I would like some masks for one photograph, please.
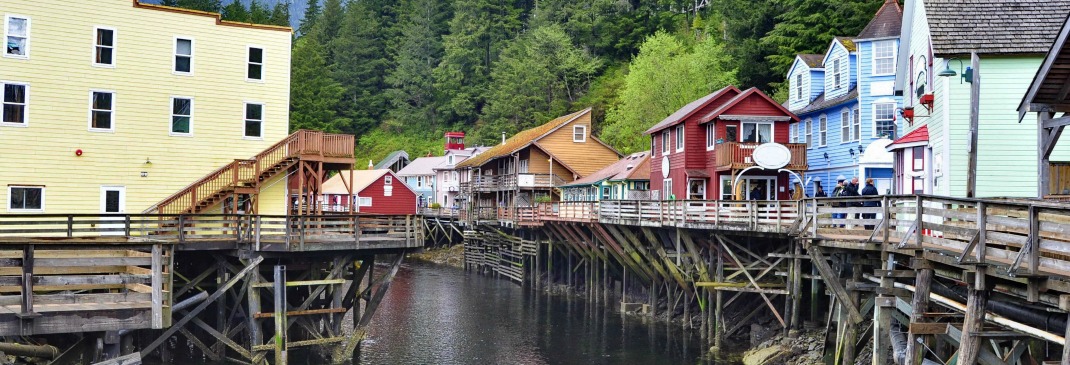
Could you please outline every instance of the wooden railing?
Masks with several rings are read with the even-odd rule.
[[[489,192],[507,190],[514,190],[518,188],[548,188],[562,185],[566,182],[561,177],[553,174],[534,174],[523,173],[519,174],[489,175],[481,175],[473,177],[473,180],[459,183],[462,193],[474,191],[479,192]]]
[[[248,160],[236,160],[207,175],[175,193],[148,209],[143,213],[177,214],[197,212],[201,203],[212,205],[235,188],[242,186],[254,186],[263,180],[281,171],[273,170],[302,156],[314,155],[321,157],[353,158],[354,135],[328,134],[319,131],[299,130],[280,141]]]
[[[752,156],[754,149],[761,144],[758,143],[726,142],[715,146],[716,162],[717,169],[738,169],[755,166]],[[805,144],[788,143],[783,145],[790,151],[791,155],[790,161],[784,168],[792,170],[807,170],[806,148]]]

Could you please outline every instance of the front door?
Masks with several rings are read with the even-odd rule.
[[[100,235],[125,235],[124,223],[125,218],[120,216],[107,216],[110,215],[125,214],[125,187],[121,186],[102,186],[100,194],[101,213],[105,215],[101,217],[102,223],[99,225]]]

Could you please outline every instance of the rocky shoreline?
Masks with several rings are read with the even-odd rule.
[[[464,248],[462,244],[458,244],[450,247],[428,248],[420,252],[409,254],[409,258],[425,262],[448,266],[458,268],[464,268],[464,257],[463,259]]]

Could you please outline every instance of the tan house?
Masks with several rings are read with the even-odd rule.
[[[469,196],[468,220],[497,220],[505,222],[515,222],[518,209],[531,207],[537,199],[557,200],[556,188],[595,172],[615,162],[621,157],[620,153],[591,134],[591,109],[589,108],[550,121],[544,124],[518,133],[499,144],[458,164],[457,168],[462,171],[460,186],[463,194]]]

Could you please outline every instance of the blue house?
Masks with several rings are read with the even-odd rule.
[[[881,194],[890,192],[893,178],[893,155],[884,148],[898,136],[900,128],[895,120],[902,99],[894,94],[897,53],[903,10],[895,0],[887,0],[871,21],[856,38],[838,37],[833,39],[824,55],[801,54],[797,56],[787,75],[790,91],[787,107],[801,119],[790,128],[791,142],[806,143],[809,169],[806,174],[805,193],[812,197],[819,185],[827,195],[832,191],[838,178],[872,178]]]
[[[436,175],[435,168],[445,164],[447,161],[447,156],[430,156],[418,158],[412,161],[396,173],[399,178],[404,179],[404,183],[412,189],[417,197],[417,206],[422,207],[427,207],[434,202],[436,187]]]

